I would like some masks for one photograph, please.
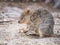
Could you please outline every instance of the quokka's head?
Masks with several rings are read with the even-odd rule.
[[[25,9],[21,16],[20,21],[20,23],[27,23],[28,17],[29,15],[30,17],[29,13],[30,15],[30,10],[29,9]]]

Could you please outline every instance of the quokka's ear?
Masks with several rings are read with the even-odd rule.
[[[30,11],[31,10],[28,9],[24,10],[24,14],[26,14],[26,15],[30,13]]]

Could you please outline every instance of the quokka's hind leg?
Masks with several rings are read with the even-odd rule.
[[[48,34],[44,34],[44,32],[40,30],[38,32],[39,38],[49,37],[52,36]]]
[[[34,32],[38,33],[36,34],[39,35],[39,38],[50,37],[50,34],[45,33],[44,31],[39,28],[39,29]]]
[[[43,32],[39,29],[34,32],[38,33],[36,34],[39,35],[40,38],[44,37],[44,36]]]
[[[38,32],[40,38],[41,36],[41,38],[44,37],[43,33],[40,29]]]

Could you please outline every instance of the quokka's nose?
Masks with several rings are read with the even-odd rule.
[[[20,21],[17,22],[20,23]]]

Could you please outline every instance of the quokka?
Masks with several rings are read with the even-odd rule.
[[[31,12],[29,11],[31,10],[26,10],[22,15],[20,19],[20,23],[24,23],[28,25],[29,29],[29,30],[25,33],[28,34],[27,32],[29,32],[33,31],[37,34],[35,35],[39,35],[39,37],[51,36],[53,33],[54,21],[52,14],[47,10],[43,8],[39,8]]]

